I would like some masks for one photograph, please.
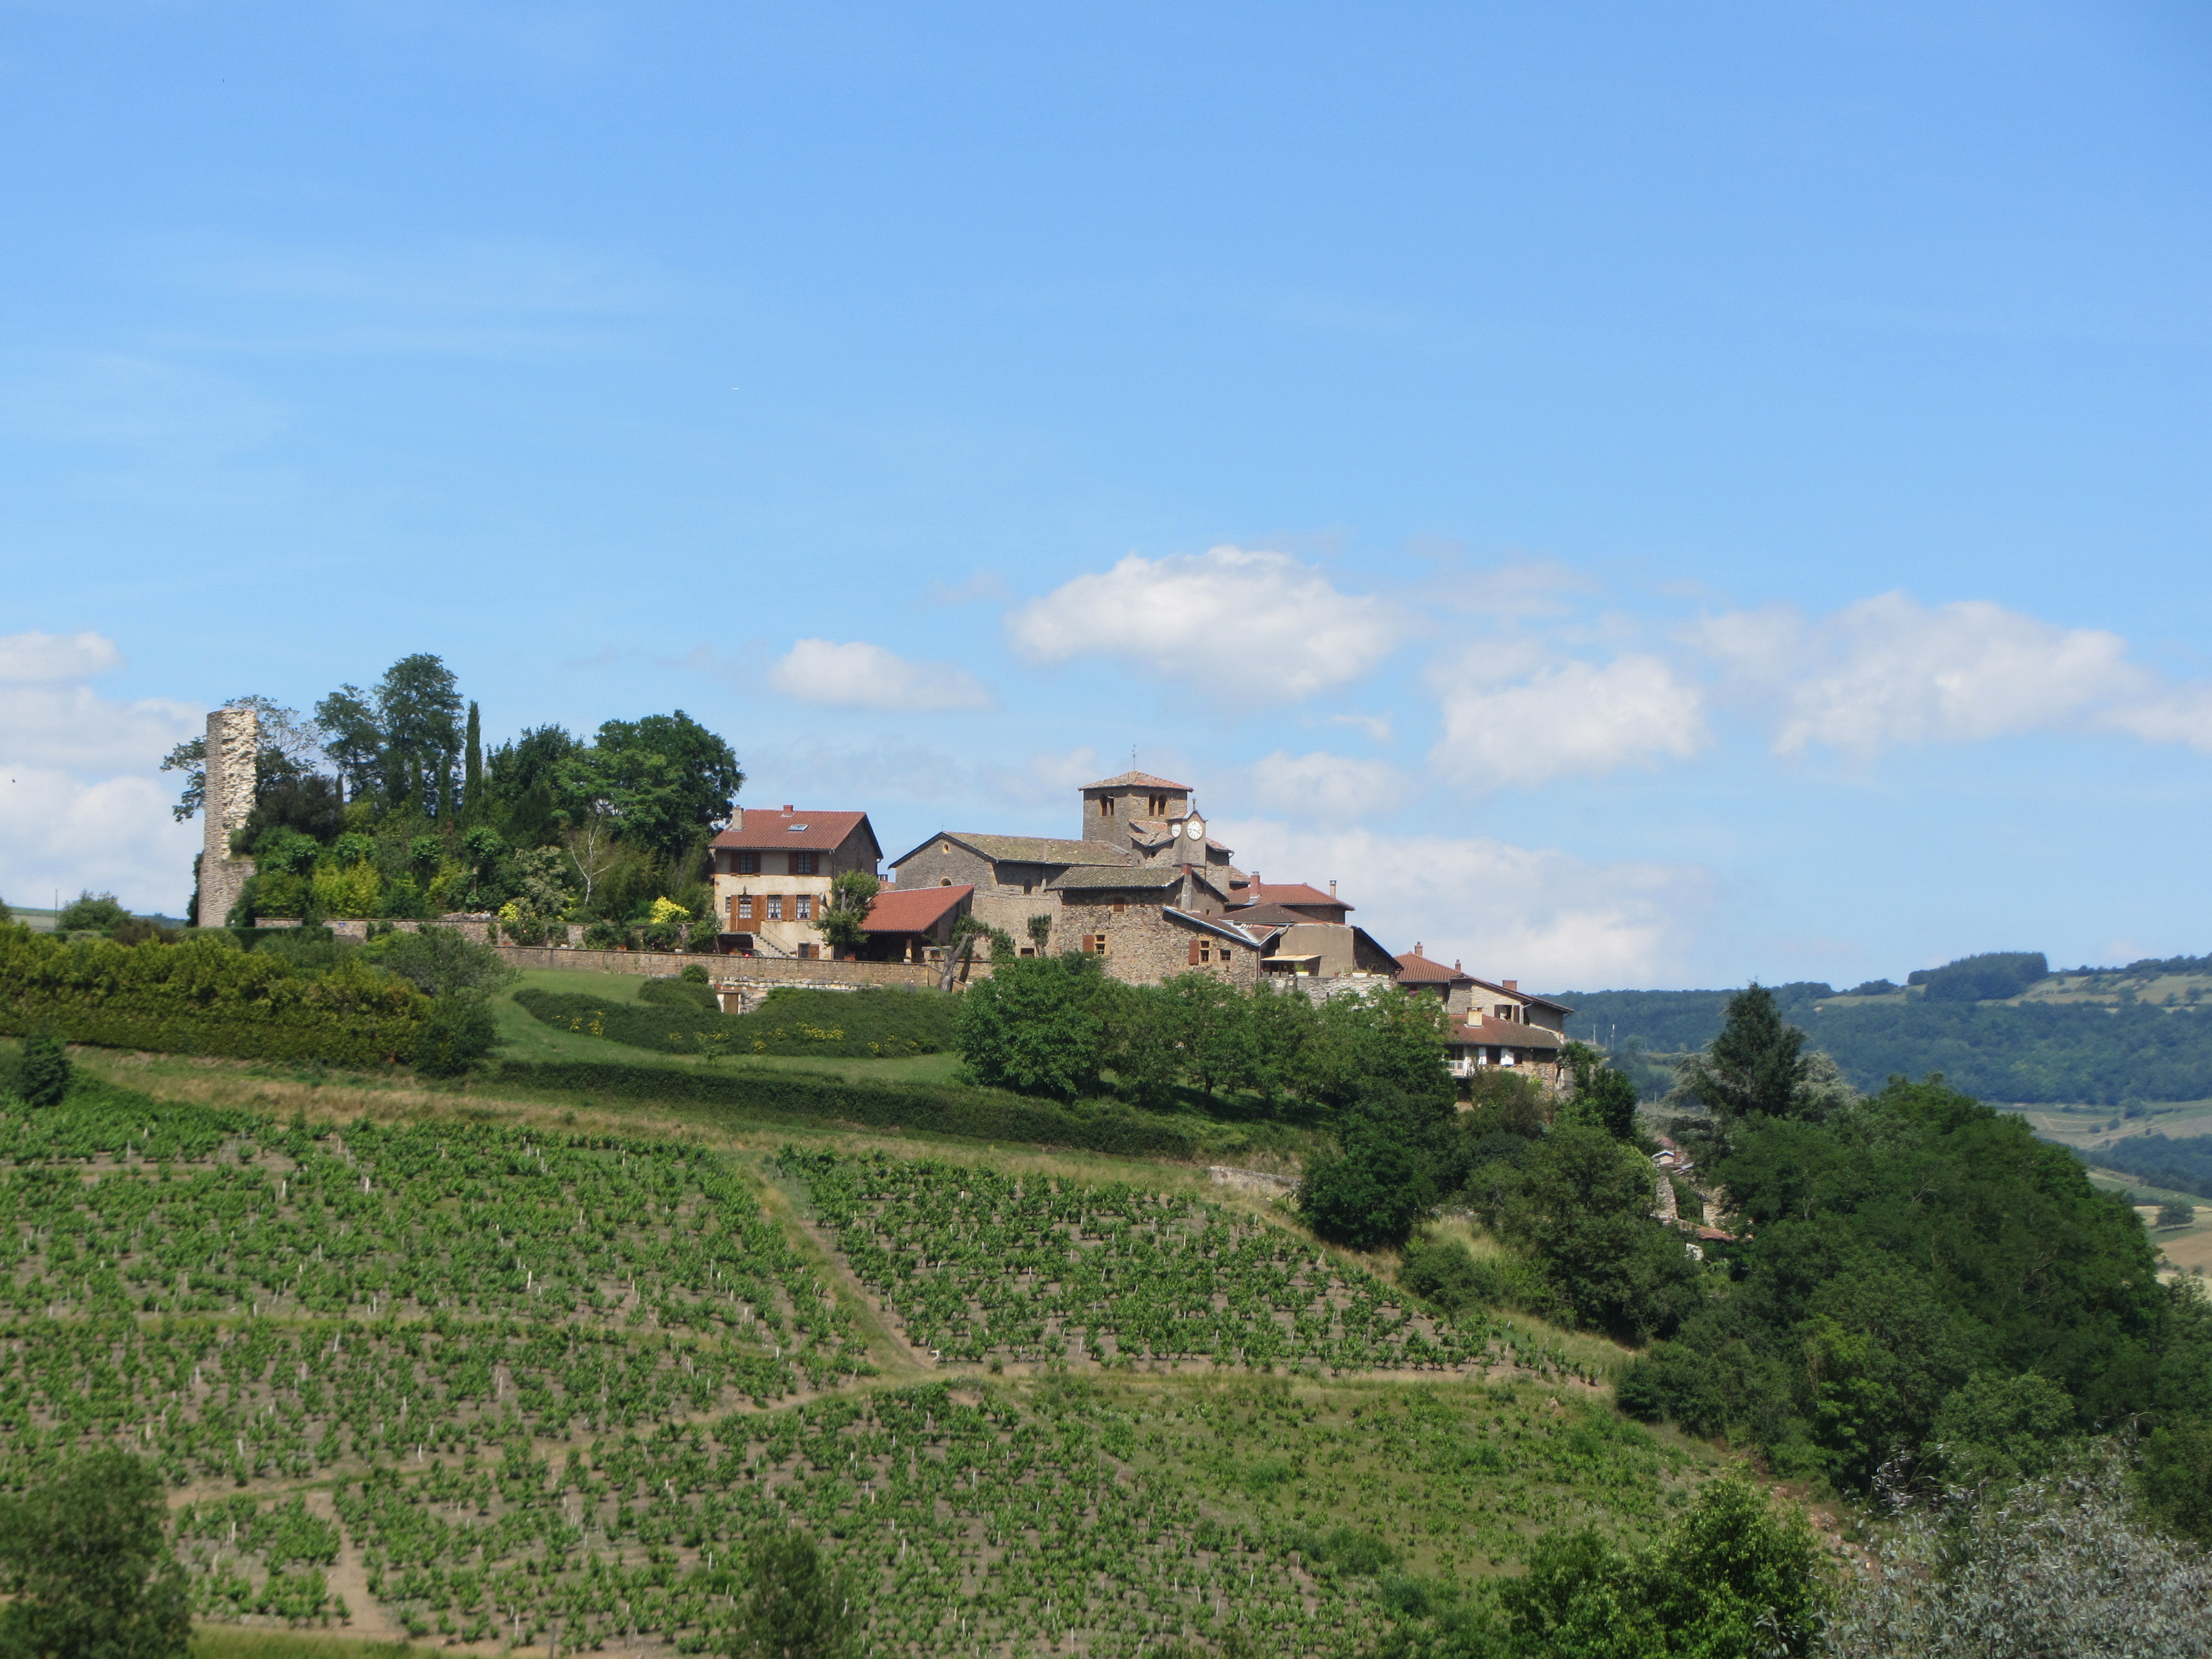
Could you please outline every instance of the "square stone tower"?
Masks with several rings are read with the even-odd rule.
[[[1126,847],[1131,822],[1180,819],[1188,814],[1191,787],[1139,771],[1131,771],[1083,787],[1082,839]]]
[[[205,743],[204,817],[204,841],[199,875],[198,925],[210,927],[224,926],[255,867],[252,859],[230,854],[231,833],[245,827],[255,805],[258,778],[258,715],[252,708],[225,708],[212,712],[208,718]]]

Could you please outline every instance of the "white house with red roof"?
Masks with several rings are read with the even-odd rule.
[[[726,953],[810,959],[827,954],[818,927],[836,876],[854,872],[877,876],[882,852],[865,811],[800,810],[787,804],[779,811],[743,808],[710,844],[720,948]]]

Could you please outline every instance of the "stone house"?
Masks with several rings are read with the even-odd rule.
[[[729,826],[710,842],[719,948],[725,953],[806,959],[828,954],[817,924],[826,909],[835,878],[850,872],[876,875],[882,853],[865,811],[799,811],[787,804],[778,811],[740,809]]]
[[[1560,1078],[1566,1020],[1574,1011],[1564,1004],[1518,991],[1516,981],[1488,981],[1467,973],[1457,961],[1449,967],[1426,957],[1418,942],[1413,951],[1397,958],[1400,985],[1417,994],[1435,994],[1442,999],[1452,1020],[1447,1052],[1454,1076],[1465,1077],[1487,1066],[1522,1068],[1556,1085]]]
[[[1261,939],[1263,972],[1343,981],[1395,979],[1399,972],[1396,958],[1347,918],[1353,907],[1339,897],[1333,880],[1326,894],[1307,884],[1267,884],[1255,873],[1243,883],[1233,884],[1228,919]]]
[[[1249,983],[1259,972],[1260,939],[1225,920],[1232,870],[1229,848],[1208,836],[1203,820],[1189,809],[1189,787],[1135,771],[1081,787],[1082,836],[1070,839],[943,830],[890,863],[900,893],[963,885],[973,889],[972,911],[978,920],[1007,933],[1023,955],[1036,949],[1028,928],[1032,916],[1047,919],[1046,953],[1082,950],[1104,957],[1109,975],[1143,983],[1198,968]]]

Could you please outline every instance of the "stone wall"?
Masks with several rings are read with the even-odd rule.
[[[1210,930],[1170,918],[1158,906],[1132,902],[1118,913],[1109,904],[1063,903],[1056,917],[1051,948],[1056,951],[1082,948],[1085,936],[1105,935],[1104,964],[1109,975],[1131,983],[1153,983],[1175,975],[1199,971],[1218,974],[1241,988],[1249,988],[1259,975],[1257,948],[1240,945]],[[1192,946],[1200,946],[1206,961],[1193,962]]]
[[[199,871],[198,926],[225,926],[255,867],[252,859],[231,855],[231,834],[245,828],[254,807],[258,779],[258,714],[250,708],[225,708],[211,712],[207,720],[204,767],[204,845]]]
[[[617,951],[503,945],[494,947],[510,963],[520,969],[617,973],[663,977],[678,975],[686,966],[704,965],[714,985],[734,990],[743,987],[848,989],[873,986],[937,987],[941,971],[938,965],[815,959],[810,960],[641,951]],[[989,963],[980,960],[970,966],[969,980],[989,976]]]

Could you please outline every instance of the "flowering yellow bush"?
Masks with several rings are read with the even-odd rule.
[[[657,926],[685,921],[690,920],[690,912],[666,896],[659,896],[653,901],[648,914],[648,923]]]

